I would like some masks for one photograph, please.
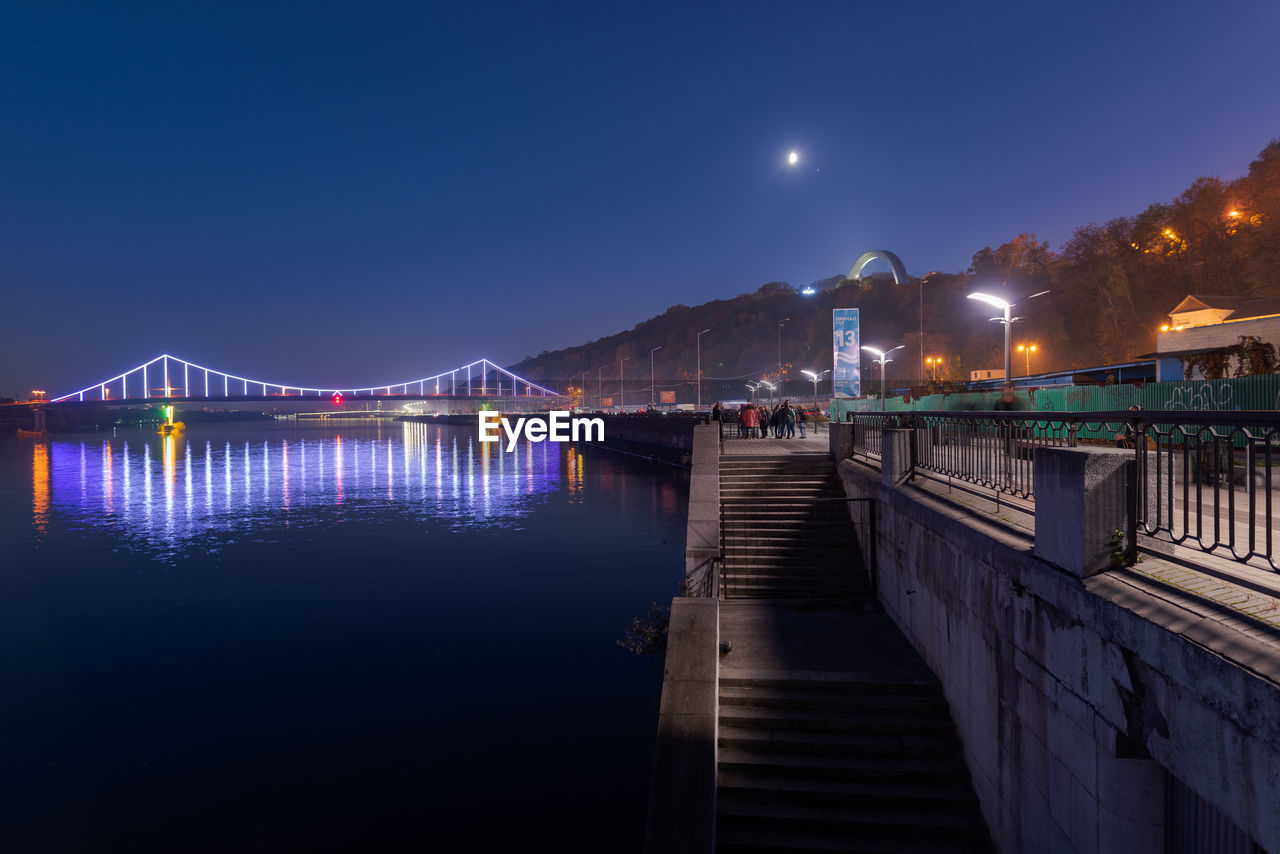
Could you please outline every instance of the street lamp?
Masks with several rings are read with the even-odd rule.
[[[756,399],[756,393],[759,386],[756,384],[749,382],[745,384],[747,388],[751,391],[752,395],[752,402],[754,403]]]
[[[598,403],[599,409],[603,410],[602,381],[602,373],[604,365],[598,368]]]
[[[697,401],[696,410],[701,412],[701,400],[700,396],[701,390],[700,344],[701,335],[711,331],[709,328],[698,332],[696,337],[697,351]]]
[[[619,361],[620,387],[620,407],[624,413],[625,411],[625,390],[624,367],[625,362],[631,358],[629,357],[625,357]]]
[[[903,349],[906,345],[899,345],[887,351],[882,351],[877,348],[862,345],[861,349],[870,352],[879,358],[873,359],[873,364],[880,364],[881,386],[881,410],[885,411],[886,388],[885,367],[887,363],[894,360],[886,357],[898,350]]]
[[[1024,344],[1020,344],[1017,348],[1019,352],[1024,352],[1026,360],[1026,376],[1030,376],[1030,362],[1031,354],[1037,351],[1037,344],[1032,344],[1028,345]]]
[[[998,297],[983,293],[971,293],[967,297],[984,302],[1002,311],[1004,316],[990,318],[990,322],[997,322],[1004,324],[1004,376],[1006,388],[1011,386],[1011,330],[1012,324],[1025,318],[1011,316],[1011,309],[1015,305],[1049,293],[1049,289],[1029,296],[1018,302],[1012,303]]]
[[[925,361],[929,367],[929,371],[932,379],[937,380],[939,371],[944,360],[940,357],[927,357]]]
[[[816,373],[809,370],[802,370],[801,372],[809,376],[814,384],[814,405],[816,409],[817,393],[817,385],[822,376],[830,372],[829,370],[825,370],[820,373]]]
[[[656,392],[656,383],[654,369],[654,353],[658,350],[663,349],[663,345],[651,349],[650,353],[651,359],[651,409],[654,405]]]
[[[761,385],[768,386],[770,391],[770,402],[774,401],[773,400],[773,393],[776,388],[776,384],[770,382],[762,379],[759,383]]]
[[[787,317],[780,320],[778,324],[778,382],[780,385],[782,381],[781,352],[781,334],[783,325],[791,318]]]

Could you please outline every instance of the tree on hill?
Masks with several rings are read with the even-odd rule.
[[[677,305],[627,331],[581,345],[524,359],[511,369],[534,380],[561,382],[587,375],[616,378],[619,359],[630,357],[627,375],[646,379],[648,350],[659,345],[659,383],[690,383],[696,375],[697,331],[712,328],[702,340],[703,374],[739,394],[746,379],[778,379],[778,320],[789,318],[783,329],[783,378],[802,379],[801,369],[825,370],[831,363],[831,313],[833,308],[860,308],[862,342],[885,347],[908,345],[887,371],[892,381],[920,383],[923,356],[937,357],[961,380],[960,366],[992,368],[1003,364],[1003,335],[998,325],[984,322],[983,309],[965,297],[974,290],[991,291],[1013,301],[1045,289],[1051,294],[1019,308],[1025,320],[1014,326],[1014,340],[1038,344],[1032,371],[1081,367],[1127,360],[1154,349],[1155,332],[1171,308],[1190,292],[1258,297],[1280,295],[1280,143],[1266,146],[1244,176],[1228,183],[1213,177],[1198,178],[1174,200],[1152,204],[1139,214],[1080,226],[1058,252],[1029,232],[975,253],[969,270],[953,273],[936,272],[897,286],[888,274],[875,274],[853,282],[836,275],[815,284],[818,292],[808,297],[786,282],[769,282],[749,293],[696,306]],[[924,317],[919,317],[921,288],[924,296]]]

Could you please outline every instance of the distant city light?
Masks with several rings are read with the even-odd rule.
[[[816,293],[816,289],[811,286],[802,289],[801,294],[807,296],[812,295]]]

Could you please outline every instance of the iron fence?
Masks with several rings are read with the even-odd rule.
[[[879,457],[882,432],[889,427],[911,430],[911,468],[1034,501],[1034,451],[1041,447],[1111,446],[1133,452],[1126,544],[1130,562],[1136,558],[1137,533],[1280,572],[1276,562],[1275,490],[1280,488],[1280,416],[1273,412],[1123,411],[1047,414],[1036,412],[929,412],[852,414],[854,454]]]

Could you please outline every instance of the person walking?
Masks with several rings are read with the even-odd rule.
[[[809,417],[808,412],[805,408],[801,407],[797,413],[798,417],[800,436],[801,440],[806,438],[806,423]]]
[[[786,438],[795,438],[796,434],[796,426],[797,414],[795,409],[790,406],[789,401],[784,403],[786,434]]]
[[[769,410],[767,405],[762,405],[758,407],[758,416],[759,438],[767,438],[769,426]]]

